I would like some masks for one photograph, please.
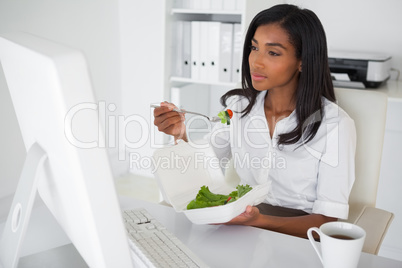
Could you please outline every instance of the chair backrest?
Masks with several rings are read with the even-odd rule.
[[[356,179],[350,195],[349,202],[350,209],[348,221],[353,222],[360,213],[364,206],[375,207],[376,202],[378,182],[379,178],[386,119],[387,105],[388,100],[386,94],[377,91],[371,90],[335,88],[335,92],[338,104],[342,109],[346,111],[355,122],[357,135],[356,162]]]

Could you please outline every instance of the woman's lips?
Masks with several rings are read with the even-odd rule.
[[[267,78],[266,76],[259,73],[254,72],[252,73],[251,74],[252,80],[256,81],[260,81],[265,79]]]

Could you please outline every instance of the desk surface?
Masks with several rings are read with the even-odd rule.
[[[378,88],[370,89],[372,88],[362,89],[363,90],[369,90],[381,92],[387,94],[389,101],[396,102],[402,102],[402,81],[398,81],[392,80],[393,81],[388,81],[383,85]]]
[[[139,207],[144,207],[201,258],[205,262],[212,267],[307,267],[311,268],[318,267],[322,267],[317,255],[308,240],[252,227],[238,226],[212,225],[197,225],[193,224],[181,213],[176,213],[172,208],[127,198],[121,198],[121,205],[123,209]],[[390,267],[402,267],[402,262],[397,261],[369,254],[362,253],[358,267],[364,268],[377,267],[385,268]]]
[[[120,197],[121,209],[126,209],[142,207],[147,209],[150,213],[170,230],[205,262],[212,267],[297,267],[322,268],[321,264],[315,252],[307,239],[298,238],[252,227],[216,225],[194,225],[181,213],[176,213],[173,208],[126,197]],[[43,258],[52,258],[40,251],[46,250],[50,252],[56,247],[60,247],[69,243],[68,239],[59,234],[62,230],[58,227],[49,212],[45,207],[39,207],[33,211],[24,244],[25,252],[33,254],[21,259],[19,267],[32,267],[32,262],[43,263]],[[384,268],[402,268],[402,262],[370,254],[362,253],[358,267],[365,268],[379,267]],[[66,252],[68,263],[64,266],[59,262],[64,259],[56,254],[59,267],[68,267],[74,261],[70,255],[72,251],[70,247]],[[41,236],[42,246],[38,244],[37,236]],[[78,265],[81,261],[77,260],[77,267],[83,267]]]
[[[378,87],[378,91],[386,93],[388,96],[389,101],[402,102],[402,81],[387,81],[387,83],[379,88]]]

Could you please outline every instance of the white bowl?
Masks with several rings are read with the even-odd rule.
[[[188,203],[195,198],[202,185],[208,186],[210,191],[217,194],[223,194],[227,195],[236,189],[225,182],[224,176],[221,167],[207,163],[217,163],[217,159],[211,148],[199,148],[191,143],[181,142],[176,145],[156,150],[153,156],[155,175],[165,202],[173,206],[176,212],[184,213],[190,221],[196,224],[211,224],[228,222],[235,217],[244,212],[248,205],[254,206],[264,201],[267,195],[270,185],[269,183],[258,185],[250,185],[253,189],[237,200],[226,205],[211,207],[187,210]],[[205,158],[205,162],[201,161]]]

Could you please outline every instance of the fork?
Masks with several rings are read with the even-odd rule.
[[[210,117],[206,115],[200,113],[184,110],[176,108],[175,108],[171,111],[174,111],[180,113],[186,113],[201,116],[206,118],[211,122],[217,122],[221,121],[221,117],[220,119],[218,116],[214,116]],[[153,108],[157,108],[161,107],[160,105],[152,104],[149,106]]]

